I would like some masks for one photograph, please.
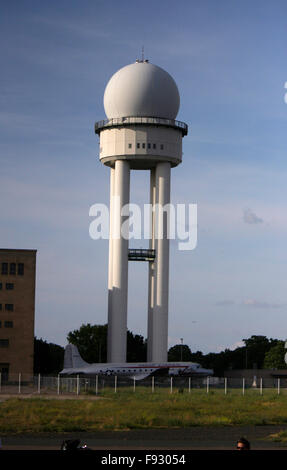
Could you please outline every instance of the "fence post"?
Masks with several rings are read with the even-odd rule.
[[[40,395],[40,386],[41,388],[40,381],[40,372],[38,375],[38,392]]]
[[[263,386],[262,388],[263,383],[262,382],[262,378],[260,378],[260,395],[262,395],[263,391]]]
[[[208,395],[209,391],[209,377],[207,377],[207,391],[206,389]]]
[[[98,395],[98,375],[96,375],[96,395]]]
[[[21,373],[19,373],[18,386],[18,393],[21,393]]]
[[[189,394],[191,391],[191,379],[189,376]]]
[[[172,395],[173,391],[173,377],[171,377],[170,380],[170,392]]]
[[[154,375],[152,378],[152,394],[154,391]]]
[[[135,393],[136,381],[135,377],[133,378],[134,386],[133,384],[134,391]]]
[[[115,376],[115,393],[117,393],[117,376]]]
[[[227,393],[227,378],[225,378],[225,396]]]
[[[243,383],[242,388],[243,386],[242,392],[244,396],[245,394],[245,378],[243,378]]]
[[[57,393],[59,396],[60,392],[60,376],[58,373],[57,386]]]
[[[280,393],[280,378],[278,378],[278,396]]]
[[[76,394],[79,395],[79,375],[77,375],[76,384]]]

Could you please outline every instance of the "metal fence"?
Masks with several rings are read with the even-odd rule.
[[[164,377],[150,376],[143,380],[136,380],[136,378],[130,378],[119,376],[95,376],[91,377],[79,376],[68,377],[66,376],[45,376],[43,375],[31,376],[19,373],[14,375],[10,373],[9,378],[0,375],[0,395],[30,394],[31,395],[80,395],[85,396],[100,395],[107,391],[111,391],[115,393],[121,393],[121,391],[135,392],[139,390],[149,393],[155,393],[162,390],[166,390],[170,393],[192,393],[199,390],[207,394],[216,392],[225,395],[232,393],[239,393],[243,395],[253,392],[262,395],[268,391],[278,394],[287,393],[287,378],[227,378],[213,377],[197,378],[193,377],[163,376]]]

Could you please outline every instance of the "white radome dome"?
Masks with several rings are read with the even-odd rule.
[[[131,64],[122,68],[113,75],[107,84],[104,95],[104,106],[106,115],[108,119],[124,117],[157,117],[162,118],[175,119],[179,110],[180,98],[177,86],[173,78],[163,69],[146,61]]]

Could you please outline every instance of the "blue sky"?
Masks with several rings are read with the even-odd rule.
[[[0,172],[1,248],[37,248],[36,336],[65,346],[67,333],[85,323],[105,323],[107,319],[107,285],[108,241],[93,241],[89,236],[89,207],[96,202],[109,203],[109,171],[98,160],[98,138],[93,131],[94,122],[104,118],[103,95],[106,83],[114,72],[140,57],[143,44],[146,58],[165,69],[175,78],[181,95],[181,107],[177,118],[189,124],[190,132],[183,142],[183,164],[172,170],[172,202],[198,204],[198,246],[193,252],[178,251],[176,243],[171,243],[170,280],[169,346],[179,343],[181,338],[194,351],[210,352],[235,347],[244,338],[257,334],[283,339],[287,338],[286,247],[287,224],[286,209],[286,183],[287,105],[284,101],[284,84],[287,80],[286,44],[287,40],[287,6],[285,1],[168,1],[57,1],[41,2],[27,0],[10,2],[3,0],[0,9],[1,68],[0,89]],[[130,262],[128,328],[146,337],[147,305],[147,265]],[[132,172],[131,202],[148,202],[148,174]]]

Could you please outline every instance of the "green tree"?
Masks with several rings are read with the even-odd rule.
[[[190,349],[188,345],[179,344],[170,348],[168,352],[168,362],[185,361],[192,361],[192,354]]]
[[[69,343],[71,343],[77,346],[80,354],[85,361],[89,363],[107,362],[107,324],[103,325],[99,325],[83,324],[79,329],[68,333],[67,339]],[[134,335],[131,331],[127,330],[127,362],[146,362],[146,354],[147,344],[145,339],[140,335]]]
[[[102,363],[107,361],[107,325],[93,325],[89,324],[82,324],[80,328],[71,332],[69,332],[67,338],[68,342],[77,346],[80,354],[85,361],[89,363]]]
[[[146,362],[147,358],[147,341],[143,336],[139,335],[135,335],[130,331],[128,329],[127,334],[127,362]]]
[[[264,368],[271,369],[285,369],[287,368],[287,364],[285,362],[285,353],[286,355],[285,342],[283,341],[279,341],[278,339],[278,343],[275,346],[271,347],[269,351],[265,354],[264,364]]]
[[[202,352],[200,351],[198,351],[194,353],[191,353],[191,357],[190,361],[195,363],[199,363],[201,366],[204,360],[204,356]]]
[[[53,374],[57,373],[63,369],[64,352],[64,348],[56,344],[52,343],[48,343],[42,339],[37,339],[35,336],[34,341],[34,374]]]
[[[171,362],[182,361],[186,361],[190,362],[191,360],[191,352],[189,346],[186,344],[177,344],[168,349],[168,361]]]
[[[256,367],[259,369],[263,368],[264,361],[266,353],[274,346],[279,342],[275,339],[268,339],[266,336],[254,335],[247,339],[242,339],[245,343],[247,351],[246,352],[247,356],[246,363],[246,368],[252,368],[256,363]]]

